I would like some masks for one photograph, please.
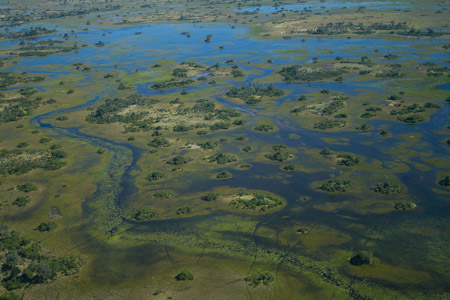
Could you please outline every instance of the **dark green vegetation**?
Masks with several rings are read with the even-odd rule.
[[[180,273],[175,276],[175,279],[178,281],[194,280],[194,276],[190,271],[186,270],[182,270]]]
[[[287,160],[292,156],[289,153],[285,152],[279,152],[279,151],[274,153],[268,154],[266,154],[266,157],[271,160],[282,162]]]
[[[51,231],[57,228],[57,224],[54,222],[42,222],[42,223],[38,225],[36,229],[39,231],[43,232],[47,231]]]
[[[230,172],[226,171],[222,171],[219,173],[215,175],[216,179],[225,180],[229,179],[233,176],[232,175]],[[206,201],[210,201],[212,200],[208,200]]]
[[[182,156],[178,155],[168,160],[166,163],[170,165],[182,165],[186,164],[191,161],[192,161],[192,158],[184,156]]]
[[[373,264],[373,256],[372,252],[368,251],[360,251],[350,258],[350,263],[353,265],[360,266],[364,265]]]
[[[259,272],[256,274],[250,275],[246,277],[245,276],[245,281],[249,282],[249,285],[253,287],[257,287],[261,285],[265,286],[271,284],[275,281],[275,275],[271,272],[267,271],[265,272]]]
[[[29,202],[29,199],[25,197],[17,197],[16,200],[13,201],[12,204],[18,206],[18,207],[22,207],[26,206]]]
[[[340,154],[342,155],[337,155],[337,164],[339,165],[348,166],[352,166],[356,165],[360,163],[360,159],[354,155],[348,154]]]
[[[283,67],[279,73],[283,78],[284,81],[289,82],[302,82],[317,81],[330,78],[339,76],[345,73],[347,71],[340,69],[322,69],[316,68],[312,69],[303,67],[299,65],[296,65],[288,67]]]
[[[219,194],[217,193],[208,193],[208,194],[201,197],[202,200],[207,201],[215,201],[219,198]]]
[[[27,173],[34,169],[56,170],[64,166],[65,162],[61,160],[66,157],[66,153],[60,150],[12,150],[0,149],[0,174],[5,175],[9,175],[14,174],[18,175]]]
[[[439,184],[443,186],[448,186],[446,187],[450,186],[450,176],[445,176],[441,181],[440,179]]]
[[[345,192],[351,189],[352,187],[352,183],[348,180],[344,180],[335,179],[331,180],[328,180],[318,188],[320,189],[327,192]]]
[[[132,218],[138,221],[145,221],[149,220],[153,218],[158,214],[150,208],[146,207],[145,207],[136,211],[132,216]]]
[[[1,284],[7,291],[16,290],[20,290],[24,288],[28,288],[33,285],[50,282],[62,276],[68,276],[77,272],[82,263],[79,258],[72,256],[55,257],[46,255],[44,249],[35,241],[23,237],[14,231],[10,231],[6,225],[0,223],[0,246],[2,254],[0,259],[1,265],[2,280]],[[11,295],[9,299],[15,299]]]
[[[149,181],[157,181],[166,177],[167,176],[163,173],[159,172],[153,172],[147,176],[146,179]]]
[[[218,164],[225,164],[230,163],[236,161],[236,159],[233,155],[229,155],[222,153],[216,153],[209,157],[208,159],[210,162],[214,162]]]
[[[245,193],[241,193],[238,197],[230,202],[230,205],[242,209],[246,209],[263,212],[270,209],[277,207],[283,204],[283,201],[277,197],[265,194],[255,194],[249,195]]]
[[[272,98],[284,96],[284,92],[280,89],[276,88],[271,84],[266,87],[262,85],[258,84],[249,84],[251,85],[246,85],[239,87],[234,87],[226,93],[226,96],[233,98],[237,98],[244,101],[247,105],[255,105],[261,103],[266,98]]]
[[[394,204],[394,208],[397,210],[401,210],[405,211],[406,210],[410,210],[415,209],[417,205],[414,203],[410,201],[399,201],[401,202],[397,202]]]
[[[379,183],[375,186],[374,191],[377,192],[388,195],[392,194],[399,193],[402,191],[402,187],[389,181],[385,181],[381,183]]]
[[[21,234],[20,249],[0,247],[2,268],[0,299],[270,299],[342,299],[359,300],[392,299],[448,299],[449,189],[448,55],[450,34],[447,29],[450,12],[442,1],[401,0],[395,2],[325,1],[182,1],[159,2],[154,0],[75,1],[18,0],[0,3],[0,70],[0,214],[3,222]],[[83,260],[83,267],[72,277],[54,262],[63,254],[77,258],[57,261],[64,266]],[[42,258],[30,259],[38,249]]]
[[[0,72],[0,89],[4,89],[15,85],[19,83],[34,83],[39,82],[45,80],[45,77],[41,76],[31,76],[26,72]],[[31,94],[27,94],[28,96]]]
[[[38,188],[34,185],[30,183],[27,183],[19,185],[15,188],[17,188],[17,190],[27,193],[32,191],[36,191],[37,189]]]

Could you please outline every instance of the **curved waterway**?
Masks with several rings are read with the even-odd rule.
[[[448,225],[444,222],[450,211],[450,206],[445,196],[434,193],[436,174],[443,170],[423,161],[420,155],[408,157],[402,160],[388,152],[401,146],[420,152],[424,143],[431,156],[444,158],[449,148],[441,141],[445,137],[437,132],[448,125],[449,105],[444,105],[423,124],[412,125],[383,121],[366,121],[375,128],[367,132],[347,132],[331,133],[300,128],[288,115],[264,113],[266,109],[228,102],[223,96],[225,86],[242,84],[229,81],[224,86],[223,93],[214,96],[217,101],[228,107],[237,109],[253,118],[271,119],[279,129],[275,134],[260,134],[249,129],[220,134],[231,137],[243,133],[252,141],[262,141],[266,145],[282,143],[299,151],[293,162],[301,165],[307,162],[302,155],[306,149],[330,147],[334,151],[350,152],[367,158],[367,162],[380,161],[385,169],[394,163],[407,165],[409,171],[394,173],[408,189],[408,194],[420,201],[418,210],[402,214],[398,212],[380,214],[368,212],[360,213],[347,207],[340,208],[340,203],[358,200],[356,196],[325,194],[311,187],[312,183],[332,176],[339,176],[338,169],[306,173],[299,172],[284,180],[269,175],[280,173],[280,165],[262,162],[252,163],[252,168],[245,171],[233,170],[233,178],[226,182],[227,186],[267,190],[284,197],[289,202],[284,209],[269,215],[241,217],[258,221],[254,231],[263,224],[272,228],[278,233],[299,222],[322,225],[352,236],[353,240],[341,246],[343,250],[358,250],[361,242],[372,231],[386,239],[382,242],[367,238],[367,243],[377,243],[374,251],[387,262],[430,272],[440,263],[428,257],[424,262],[419,259],[430,250],[425,246],[434,247],[440,243],[425,235],[411,239],[411,234],[400,234],[408,224],[434,224],[447,231]],[[168,25],[137,26],[132,28],[97,28],[89,32],[76,32],[70,35],[77,35],[84,43],[91,44],[101,40],[105,42],[105,48],[85,47],[76,53],[62,54],[41,58],[22,58],[10,70],[45,74],[52,79],[72,73],[70,66],[79,62],[102,71],[113,70],[116,65],[130,74],[137,69],[145,71],[162,58],[178,62],[187,61],[209,65],[231,59],[249,74],[246,82],[253,82],[273,74],[272,70],[289,63],[306,63],[316,56],[320,60],[342,56],[356,60],[376,48],[385,55],[395,49],[402,54],[401,62],[415,59],[419,62],[441,59],[442,53],[427,53],[421,47],[428,45],[437,46],[442,41],[434,40],[397,41],[335,38],[330,39],[308,38],[303,43],[299,37],[275,42],[250,39],[246,29],[215,25],[172,24]],[[112,156],[105,168],[109,176],[98,184],[97,191],[84,202],[84,214],[99,231],[113,233],[124,220],[120,209],[133,199],[136,190],[132,171],[139,171],[137,163],[146,149],[92,135],[79,128],[66,128],[46,122],[46,118],[88,108],[115,94],[111,88],[100,88],[100,92],[88,102],[71,108],[60,109],[33,117],[30,124],[54,131],[55,135],[85,141],[109,150]],[[355,97],[369,91],[390,95],[394,92],[378,81],[348,82],[316,82],[305,84],[276,83],[276,87],[292,92],[279,100],[271,108],[279,108],[283,103],[295,101],[295,95],[306,94],[326,89],[342,92]],[[198,226],[203,222],[210,222],[234,213],[221,211],[195,217],[134,223],[131,232],[192,234],[202,240],[207,238]],[[182,89],[153,90],[147,87],[152,83],[150,77],[148,82],[138,84],[137,93],[147,95],[171,94],[183,91],[195,92],[208,87],[201,84]],[[276,241],[258,239],[236,231],[222,237],[234,241],[253,240],[255,244],[272,249],[284,248]],[[175,192],[207,191],[225,184],[221,180],[197,180],[196,185]],[[407,140],[380,137],[377,133],[386,127],[395,136],[420,135],[420,143],[404,146]],[[103,258],[98,256],[99,278],[110,276],[108,266],[102,266]],[[299,198],[302,194],[314,198],[313,203],[299,205]],[[99,200],[108,208],[101,212],[89,205]],[[416,164],[426,164],[431,171],[418,170]],[[408,256],[403,256],[404,246],[410,242]],[[212,42],[208,44],[201,41],[212,33]],[[335,139],[343,142],[330,145],[325,139]],[[337,209],[316,209],[321,206],[332,205]],[[180,35],[181,32],[191,32],[191,38]],[[93,77],[87,76],[82,84],[88,84]],[[301,50],[295,55],[285,49]],[[212,133],[207,138],[216,138],[219,133]],[[243,242],[239,251],[244,251],[247,245]],[[411,50],[412,42],[420,48]],[[354,223],[365,230],[355,230]],[[273,64],[267,65],[267,59],[273,59]],[[118,263],[125,265],[130,261],[125,260]],[[122,274],[110,274],[120,279]],[[443,85],[443,89],[449,89],[449,85]],[[139,258],[145,254],[135,253]],[[300,139],[291,139],[294,134]],[[143,34],[135,36],[137,30]]]

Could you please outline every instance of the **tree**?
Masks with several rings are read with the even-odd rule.
[[[37,264],[36,269],[36,276],[32,279],[37,283],[42,283],[52,279],[54,279],[55,275],[56,275],[49,264],[47,263],[49,262],[41,262]]]
[[[190,271],[184,270],[183,269],[180,273],[175,276],[175,279],[178,281],[194,280],[194,276]]]

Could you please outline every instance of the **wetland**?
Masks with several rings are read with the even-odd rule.
[[[0,263],[0,299],[449,299],[450,205],[450,67],[448,22],[450,5],[447,1],[307,1],[303,2],[193,1],[35,1],[21,0],[0,5]]]

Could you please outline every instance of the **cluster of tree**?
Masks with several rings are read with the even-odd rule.
[[[16,39],[20,39],[24,38],[28,39],[37,37],[38,36],[50,34],[56,32],[56,30],[48,30],[47,28],[38,26],[39,27],[35,27],[25,28],[21,30],[17,31],[7,31],[4,33],[0,33],[0,38],[9,39],[7,40]]]
[[[232,174],[229,172],[225,170],[223,171],[222,171],[217,174],[216,175],[216,179],[225,180],[232,178]]]
[[[355,129],[361,130],[363,131],[367,131],[373,128],[373,127],[365,123],[361,125],[356,127]]]
[[[140,120],[147,114],[143,113],[131,113],[123,115],[119,113],[124,109],[128,107],[133,105],[140,106],[149,105],[157,102],[157,100],[147,99],[141,95],[134,94],[123,98],[106,99],[104,104],[99,105],[94,111],[86,117],[86,121],[91,122],[89,123],[106,124],[119,122],[126,123],[131,123]]]
[[[198,143],[198,144],[202,149],[207,150],[212,150],[216,148],[217,147],[217,143],[215,142],[209,141],[207,141],[203,143]]]
[[[166,163],[170,165],[181,165],[186,164],[194,159],[191,158],[186,156],[184,156],[178,155],[168,160]]]
[[[285,166],[284,165],[283,170],[290,172],[294,172],[300,170],[300,166],[293,164],[289,164]]]
[[[226,93],[226,96],[233,98],[238,98],[242,100],[247,104],[252,105],[262,102],[262,97],[280,97],[284,95],[284,91],[280,89],[274,87],[273,84],[270,84],[266,87],[260,84],[254,84],[244,85],[240,87],[234,87]]]
[[[446,187],[450,186],[450,176],[445,176],[441,181],[440,179],[439,184],[443,186],[448,186]]]
[[[181,207],[176,210],[176,214],[179,215],[191,214],[191,213],[195,212],[195,208],[191,206],[185,206]]]
[[[385,181],[375,185],[374,191],[377,192],[387,195],[398,193],[399,193],[402,191],[402,187],[401,186],[389,181]]]
[[[151,88],[156,89],[162,89],[175,88],[186,87],[194,83],[196,81],[189,79],[180,81],[173,78],[172,79],[165,81],[157,83],[152,84],[151,87]]]
[[[339,110],[340,109],[344,107],[345,102],[342,100],[334,100],[326,105],[321,111],[321,113],[325,115],[329,115],[333,114]]]
[[[209,128],[214,131],[219,130],[225,130],[227,129],[232,125],[230,124],[229,123],[220,121],[221,122],[217,122],[211,125]]]
[[[91,13],[96,13],[106,11],[117,10],[122,7],[119,5],[106,5],[103,7],[94,7],[96,6],[84,7],[78,6],[75,8],[70,10],[64,9],[65,10],[55,9],[41,9],[32,13],[27,14],[22,10],[18,10],[18,12],[14,14],[11,10],[7,9],[2,12],[2,21],[11,23],[11,25],[17,24],[18,25],[27,22],[32,22],[40,20],[49,19],[61,18],[71,16],[80,16]],[[39,28],[43,32],[40,34],[29,37],[35,37],[39,35],[47,34],[55,31],[52,30],[42,30],[46,28],[39,27],[32,28],[24,30],[28,31],[32,31],[36,29],[34,28]],[[20,39],[20,36],[15,37]]]
[[[406,106],[399,110],[395,110],[395,109],[390,112],[391,115],[402,115],[416,113],[422,112],[426,111],[425,107],[423,107],[418,104],[411,104],[413,105]],[[432,104],[431,102],[430,104]]]
[[[171,145],[169,141],[164,138],[157,136],[147,144],[148,146],[156,148],[167,147],[169,147]]]
[[[279,73],[283,78],[284,81],[289,82],[305,82],[318,81],[329,78],[334,77],[340,76],[348,71],[341,69],[324,69],[318,68],[314,69],[304,68],[299,65],[292,65],[294,66],[283,67]]]
[[[60,45],[56,45],[53,43],[58,41],[53,42],[46,45],[38,44],[37,42],[36,44],[30,43],[15,50],[10,52],[9,55],[14,56],[29,57],[33,56],[42,57],[62,53],[66,53],[71,52],[79,48],[77,44],[64,46]]]
[[[330,180],[329,180],[322,184],[319,188],[320,189],[327,192],[345,192],[349,190],[352,186],[352,184],[349,180],[345,180],[334,179]]]
[[[376,23],[370,24],[366,26],[363,23],[355,24],[353,22],[343,23],[345,22],[330,23],[316,27],[317,28],[307,30],[308,34],[327,35],[334,35],[354,33],[355,34],[362,34],[362,35],[375,33],[373,32],[378,31],[389,31],[409,29],[405,22],[401,23],[396,23],[393,21],[387,24],[380,23]]]
[[[25,197],[21,196],[17,197],[12,203],[12,205],[19,206],[17,207],[22,207],[26,206],[29,202],[29,199]]]
[[[385,69],[380,72],[375,74],[375,77],[384,78],[394,78],[403,77],[404,75],[405,74],[401,73],[401,67],[403,67],[399,64],[398,63],[394,64],[391,64],[389,69]]]
[[[151,182],[154,181],[155,181],[162,179],[167,177],[166,176],[164,173],[158,172],[153,172],[147,176],[146,179]]]
[[[245,276],[245,281],[249,282],[250,286],[255,287],[262,285],[266,286],[274,282],[275,280],[275,275],[271,272],[268,271],[264,272],[259,272],[256,274],[250,275],[246,277]]]
[[[32,100],[27,97],[20,97],[8,100],[5,103],[2,110],[0,110],[0,122],[11,122],[20,120],[22,117],[31,115],[34,109],[38,108],[40,101],[43,99],[39,98]]]
[[[439,65],[433,62],[425,62],[427,63],[423,63],[422,66],[426,67],[426,71],[428,76],[436,76],[434,77],[442,76],[449,72],[450,70],[450,68],[446,66]]]
[[[408,31],[402,31],[396,32],[396,34],[404,36],[409,36],[424,37],[422,36],[435,37],[442,36],[448,34],[445,32],[437,32],[432,29],[421,30],[412,28]]]
[[[202,196],[201,199],[205,201],[215,201],[219,199],[219,194],[217,193],[209,193],[207,194]]]
[[[28,76],[28,72],[0,72],[0,89],[5,89],[18,83],[32,83],[39,82],[45,80],[45,76]]]
[[[401,201],[394,203],[394,208],[397,210],[403,210],[403,211],[407,210],[411,210],[416,208],[417,206],[416,204],[410,201]]]
[[[360,251],[354,255],[353,255],[349,261],[352,265],[359,266],[370,264],[373,264],[373,256],[372,252],[362,250],[364,251]]]
[[[17,232],[9,230],[6,225],[0,224],[0,248],[3,253],[0,257],[2,279],[1,283],[5,289],[10,291],[20,289],[28,286],[50,282],[60,276],[66,276],[77,272],[81,264],[80,259],[74,256],[54,257],[44,254],[38,243],[20,236]]]
[[[342,120],[338,120],[334,119],[335,120],[327,120],[319,122],[314,125],[314,129],[315,128],[322,130],[325,130],[333,128],[337,128],[344,127],[346,124],[346,122]]]
[[[242,192],[240,196],[252,196],[250,197],[239,197],[230,202],[230,205],[238,208],[245,209],[249,209],[257,211],[265,211],[274,208],[283,204],[282,200],[274,196],[266,194],[259,194],[247,195]]]
[[[180,68],[176,68],[172,71],[172,75],[176,77],[185,78],[187,77],[187,71],[188,73],[187,69]]]
[[[342,154],[337,156],[337,163],[338,165],[351,166],[358,164],[359,164],[360,160],[357,156],[349,154]]]
[[[264,156],[271,160],[282,162],[287,160],[292,156],[287,152],[282,152],[278,151],[274,153],[267,154]]]
[[[223,164],[230,163],[236,161],[236,159],[233,155],[229,155],[222,153],[215,153],[208,158],[209,162],[215,162],[218,164]]]
[[[157,216],[157,211],[156,213],[153,209],[146,207],[145,207],[135,211],[132,215],[132,218],[138,221],[146,221],[151,219]]]
[[[18,175],[27,173],[32,170],[39,168],[47,170],[55,170],[64,166],[66,162],[60,161],[68,155],[64,151],[58,150],[12,150],[0,149],[0,175],[9,175],[14,174]]]
[[[153,194],[153,197],[156,199],[162,200],[163,199],[168,199],[172,197],[173,196],[173,192],[166,190],[161,190],[163,191],[158,191]]]
[[[186,270],[182,270],[180,273],[175,276],[175,279],[178,281],[194,280],[194,276],[190,271]]]
[[[404,116],[399,116],[397,119],[402,122],[413,125],[414,124],[420,123],[425,121],[425,119],[423,116],[416,114],[412,114],[414,115]]]
[[[51,231],[57,228],[57,224],[54,222],[43,222],[39,224],[36,229],[41,232],[46,232]]]
[[[254,130],[262,132],[269,132],[274,130],[275,129],[274,125],[270,124],[260,124],[262,125],[258,125],[253,128]]]

